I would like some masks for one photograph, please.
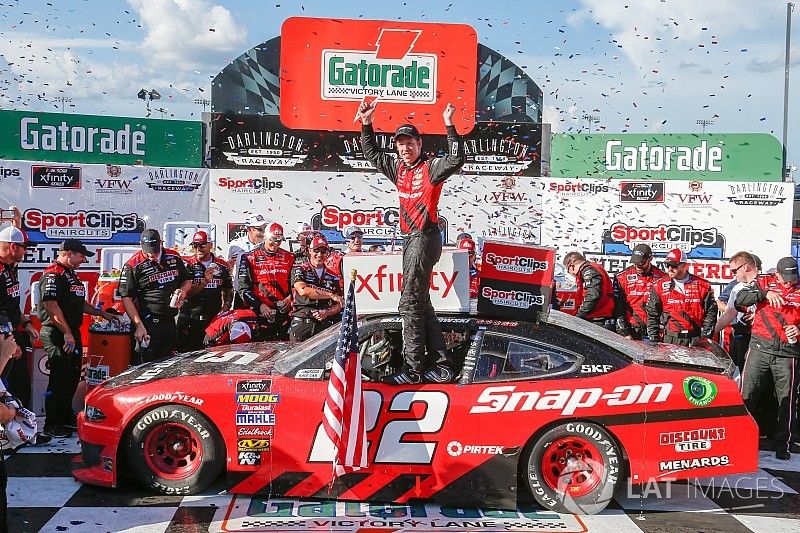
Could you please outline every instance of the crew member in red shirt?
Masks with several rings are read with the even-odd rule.
[[[273,325],[271,338],[283,340],[288,339],[289,314],[291,310],[292,295],[290,277],[295,259],[294,254],[280,247],[284,239],[284,229],[279,223],[273,223],[267,229],[264,242],[252,251],[243,255],[237,275],[239,284],[239,293],[243,300],[255,311]]]
[[[182,352],[202,349],[206,328],[220,311],[226,311],[230,309],[233,294],[231,275],[227,262],[211,253],[213,245],[205,231],[196,231],[190,245],[195,254],[186,260],[186,266],[193,275],[193,281],[188,297],[181,308],[177,320],[177,351]]]
[[[403,124],[396,130],[394,139],[399,158],[381,151],[377,146],[372,127],[375,103],[364,101],[359,107],[359,114],[362,124],[362,144],[365,157],[397,187],[399,197],[400,229],[404,236],[403,253],[403,285],[398,309],[403,321],[403,347],[405,366],[400,372],[384,377],[385,382],[395,384],[414,384],[423,382],[446,383],[454,381],[455,373],[451,359],[447,352],[441,328],[430,300],[430,280],[433,268],[441,256],[442,244],[438,213],[438,204],[445,180],[460,169],[465,162],[464,147],[460,141],[453,122],[455,107],[448,103],[442,115],[447,131],[449,149],[447,156],[430,158],[422,150],[422,138],[413,124]]]
[[[654,281],[666,276],[664,272],[652,265],[653,256],[651,248],[646,244],[639,244],[634,247],[630,261],[632,265],[615,276],[614,283],[615,308],[617,333],[630,339],[640,340],[647,334],[647,318],[646,305],[650,294],[651,286]]]
[[[568,273],[575,276],[577,289],[575,299],[578,308],[576,316],[596,324],[607,329],[614,330],[613,318],[614,314],[614,296],[612,282],[606,271],[600,264],[587,261],[581,253],[574,251],[568,253],[563,260],[563,264],[566,268]]]
[[[470,283],[470,298],[478,298],[480,278],[480,272],[477,267],[476,262],[476,246],[474,241],[470,238],[465,238],[458,241],[457,248],[463,250],[467,250],[468,254]]]
[[[742,396],[749,411],[754,414],[767,376],[771,374],[778,403],[778,433],[775,439],[777,445],[776,458],[783,460],[790,460],[791,429],[796,418],[795,405],[795,376],[797,359],[800,354],[798,347],[798,339],[800,320],[800,290],[797,261],[792,257],[785,257],[778,261],[776,273],[759,277],[742,288],[736,296],[735,305],[738,311],[745,312],[750,305],[756,305],[751,332],[751,339],[742,376]]]
[[[340,276],[326,268],[325,260],[329,253],[329,246],[325,237],[318,235],[312,239],[310,247],[311,259],[295,267],[292,273],[291,281],[296,294],[294,304],[294,310],[291,325],[289,331],[290,341],[302,341],[332,325],[336,322],[342,309],[342,292]]]
[[[677,248],[670,251],[666,257],[664,265],[668,276],[655,281],[652,286],[646,307],[647,311],[647,333],[652,342],[662,341],[668,343],[686,346],[691,346],[701,337],[712,338],[717,318],[717,308],[711,286],[707,281],[688,272],[688,258],[685,252]]]

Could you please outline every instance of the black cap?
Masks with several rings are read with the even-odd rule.
[[[780,273],[784,281],[789,282],[796,282],[798,279],[798,266],[797,261],[794,257],[788,256],[779,260],[777,264],[777,272]]]
[[[638,265],[642,263],[651,257],[652,257],[652,251],[649,245],[645,244],[637,244],[633,249],[630,261],[633,265]]]
[[[156,253],[160,251],[161,247],[161,240],[160,235],[156,229],[146,229],[141,233],[140,242],[142,251],[146,253]]]
[[[95,253],[88,250],[80,240],[76,239],[66,239],[61,243],[59,247],[59,251],[68,251],[82,253],[87,257],[91,257],[95,255]]]
[[[408,136],[413,137],[417,139],[421,139],[418,129],[414,125],[408,124],[404,124],[398,127],[394,136],[395,141],[399,136]]]

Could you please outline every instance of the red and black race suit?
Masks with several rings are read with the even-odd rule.
[[[169,305],[172,294],[186,281],[192,279],[192,275],[181,257],[175,250],[163,248],[158,261],[149,260],[141,250],[128,260],[123,268],[120,280],[119,291],[120,297],[131,297],[136,303],[140,316],[144,319],[151,317],[161,317],[174,318],[178,311]]]
[[[786,287],[779,283],[774,273],[760,276],[755,280],[741,289],[737,295],[735,303],[737,310],[742,311],[752,305],[756,305],[751,332],[752,338],[750,343],[757,342],[761,350],[775,355],[795,357],[799,356],[797,343],[789,344],[783,327],[787,325],[800,325],[800,285],[796,284]],[[777,292],[785,301],[784,305],[778,308],[772,307],[765,297],[769,291]]]
[[[711,337],[715,328],[718,311],[711,286],[707,281],[692,274],[687,274],[687,279],[684,285],[684,292],[677,291],[675,282],[666,276],[653,282],[647,304],[647,332],[650,339],[659,340],[661,336],[660,329],[664,324],[664,336],[683,339],[692,339],[700,337]]]
[[[202,320],[210,320],[221,311],[223,290],[232,290],[232,282],[230,269],[226,261],[213,255],[211,260],[216,265],[211,279],[200,292],[191,295],[184,303],[180,310],[180,315],[190,316]],[[191,257],[186,260],[187,267],[193,275],[193,283],[199,284],[204,277],[207,267],[195,257]]]
[[[575,298],[578,309],[576,317],[593,321],[614,318],[614,294],[611,279],[602,266],[597,263],[587,261],[582,264],[577,275],[577,289]]]
[[[639,273],[634,265],[617,274],[614,279],[615,313],[617,317],[617,331],[620,335],[627,336],[636,333],[639,338],[646,333],[647,317],[646,305],[649,298],[652,282],[666,276],[664,272],[652,265],[647,272]]]
[[[343,259],[344,254],[338,251],[332,250],[331,251],[325,261],[325,268],[334,275],[338,276],[340,280],[340,286],[343,292],[344,288],[344,279],[341,272]]]
[[[480,271],[476,266],[471,266],[469,271],[470,281],[470,299],[478,298],[480,281]]]
[[[18,278],[18,267],[15,265],[7,264],[0,261],[0,314],[5,315],[10,321],[14,328],[20,325],[22,316],[20,306],[21,301],[20,294],[20,284]]]
[[[259,245],[256,249],[243,255],[237,275],[240,295],[247,304],[257,311],[262,303],[272,308],[277,308],[277,302],[284,299],[291,294],[290,278],[295,259],[293,254],[283,249],[278,249],[275,253],[267,251],[263,245]]]
[[[205,337],[204,344],[207,346],[214,346],[227,344],[231,343],[229,332],[235,322],[243,322],[250,328],[251,336],[246,342],[255,342],[265,340],[268,336],[271,326],[264,318],[257,315],[253,310],[247,309],[240,309],[223,312],[217,315],[208,326],[205,330]]]
[[[399,195],[400,229],[403,234],[438,231],[438,204],[443,184],[446,179],[461,168],[465,161],[464,148],[454,126],[447,126],[449,153],[443,157],[428,158],[424,153],[413,165],[409,166],[395,156],[382,152],[376,144],[372,125],[362,125],[362,143],[365,157],[383,174],[395,184]]]
[[[41,293],[41,302],[55,301],[58,305],[68,326],[76,339],[79,335],[79,330],[83,321],[84,307],[86,299],[86,289],[74,270],[68,268],[55,261],[44,272],[40,281]],[[39,305],[38,314],[43,326],[57,328],[46,310],[44,305]]]
[[[341,281],[340,276],[329,270],[324,265],[321,275],[318,275],[317,270],[310,262],[306,262],[301,265],[294,267],[292,272],[291,283],[293,287],[296,282],[303,282],[307,285],[312,287],[331,292],[340,296],[343,294],[341,287]],[[333,305],[332,299],[313,299],[296,294],[294,300],[294,317],[311,318],[314,311],[327,309]]]

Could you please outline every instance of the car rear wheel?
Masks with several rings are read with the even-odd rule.
[[[126,448],[127,459],[133,474],[143,486],[164,494],[189,495],[203,491],[211,485],[223,469],[225,462],[224,444],[217,430],[205,416],[194,409],[178,405],[162,405],[146,411],[134,422]]]
[[[557,426],[547,431],[533,444],[526,461],[528,485],[535,499],[546,509],[562,513],[583,514],[595,514],[603,510],[611,500],[620,477],[622,458],[620,450],[614,439],[602,427],[588,422],[576,421]]]

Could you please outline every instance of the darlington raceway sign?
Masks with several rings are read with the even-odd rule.
[[[477,70],[477,33],[469,25],[365,20],[325,19],[294,17],[284,21],[281,32],[280,65],[280,119],[288,128],[337,131],[344,128],[359,129],[353,122],[359,104],[366,99],[378,102],[375,123],[375,131],[393,131],[403,118],[414,123],[425,133],[445,133],[441,113],[447,103],[452,102],[460,111],[455,118],[457,131],[462,134],[469,132],[474,124]]]
[[[595,135],[563,134],[553,136],[551,152],[551,175],[560,177],[631,178],[670,180],[731,181],[782,181],[782,153],[780,144],[773,136],[766,134],[658,134],[652,135],[630,134],[599,134]]]
[[[202,162],[201,122],[197,122],[51,113],[36,113],[16,111],[0,111],[0,128],[5,134],[0,137],[0,159],[115,164],[141,164],[157,166],[190,167],[200,167]]]

